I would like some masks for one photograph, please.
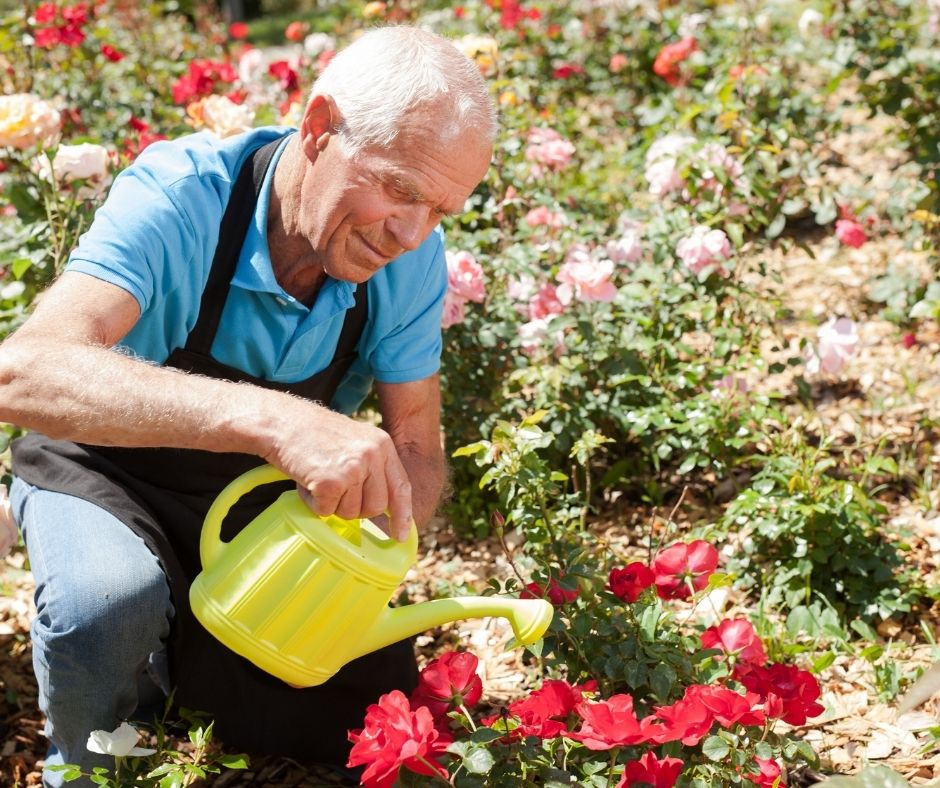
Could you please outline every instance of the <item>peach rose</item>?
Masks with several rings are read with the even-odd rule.
[[[0,96],[0,147],[9,147],[19,149],[25,149],[37,145],[48,147],[54,145],[58,140],[60,132],[60,114],[47,102],[31,94],[23,93]]]

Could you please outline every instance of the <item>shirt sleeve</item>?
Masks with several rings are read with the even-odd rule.
[[[174,167],[165,167],[166,156],[156,153],[148,157],[149,148],[137,162],[117,178],[104,205],[97,211],[94,221],[70,256],[67,269],[91,275],[125,289],[138,301],[142,313],[186,278],[184,270],[197,255],[197,244],[216,244],[220,210],[218,201],[208,197],[216,190],[202,188],[197,195],[192,187],[197,176],[191,173],[167,183],[166,176],[175,177]]]
[[[380,314],[387,300],[400,308],[387,311],[398,314],[397,322],[384,327],[378,344],[368,357],[369,366],[376,380],[387,383],[401,383],[419,380],[434,374],[439,369],[442,345],[441,322],[444,298],[447,288],[447,271],[442,233],[438,230],[433,233],[418,250],[397,260],[389,268],[395,267],[386,278],[387,293],[379,292],[375,294],[379,299],[378,308]]]

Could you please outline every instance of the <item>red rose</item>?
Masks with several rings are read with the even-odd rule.
[[[83,25],[87,22],[87,12],[88,8],[86,3],[79,3],[70,7],[63,6],[60,10],[62,16],[66,21],[78,26]]]
[[[566,734],[570,738],[582,742],[589,750],[607,750],[617,747],[641,743],[647,741],[646,733],[642,730],[633,710],[633,698],[627,694],[615,695],[604,701],[578,704],[575,710],[583,721],[579,731]]]
[[[420,673],[418,684],[411,697],[412,707],[427,706],[435,719],[440,719],[450,711],[463,706],[473,706],[478,702],[482,694],[482,682],[476,671],[479,662],[476,656],[468,652],[448,652],[428,664]]]
[[[690,543],[676,543],[662,551],[655,558],[652,567],[659,596],[664,599],[678,598],[683,599],[690,596],[689,582],[696,592],[707,586],[709,577],[717,568],[718,554],[715,548],[703,540],[696,540]]]
[[[867,240],[867,234],[862,225],[853,219],[840,219],[836,221],[835,234],[839,241],[844,244],[855,248],[859,248],[865,244]]]
[[[592,692],[596,690],[596,682],[589,682],[584,685],[571,685],[562,680],[545,680],[540,689],[533,692],[526,698],[515,701],[508,706],[508,713],[519,720],[519,725],[513,732],[519,736],[534,736],[546,739],[554,738],[566,732],[568,717],[583,698],[583,692]],[[491,725],[500,718],[498,714],[483,720],[484,724]]]
[[[33,14],[36,24],[44,25],[52,23],[55,19],[57,15],[57,7],[55,3],[49,2],[38,4]]]
[[[743,696],[734,690],[721,685],[692,685],[686,689],[685,698],[700,701],[719,724],[726,728],[730,728],[736,724],[748,726],[762,726],[765,721],[764,712],[752,709],[761,702],[757,693],[749,693]]]
[[[667,757],[660,761],[652,751],[648,751],[637,761],[630,762],[626,765],[623,776],[617,788],[630,788],[641,785],[649,785],[655,788],[673,788],[683,768],[684,764],[682,760],[677,758]]]
[[[510,30],[516,28],[525,16],[525,12],[518,0],[502,0],[501,7],[500,24],[503,29]]]
[[[59,28],[61,42],[71,47],[77,47],[85,40],[85,33],[77,24],[69,23]]]
[[[438,775],[446,780],[448,771],[434,759],[445,751],[452,738],[435,727],[430,711],[423,707],[413,710],[403,692],[395,690],[380,698],[377,704],[370,705],[366,712],[364,729],[357,731],[350,731],[348,737],[353,744],[347,766],[367,765],[361,777],[361,785],[376,788],[390,788],[395,782],[402,767],[421,775]]]
[[[584,73],[584,69],[581,65],[572,63],[563,63],[554,69],[553,76],[556,79],[567,79],[573,76]]]
[[[775,663],[765,667],[746,665],[740,665],[735,669],[734,678],[744,685],[747,689],[758,694],[765,703],[765,713],[771,717],[779,717],[791,725],[802,725],[811,717],[819,716],[825,708],[817,702],[821,692],[818,681],[811,673],[783,663]]]
[[[654,584],[655,578],[653,571],[645,564],[641,562],[633,562],[625,567],[612,569],[609,575],[609,587],[612,593],[624,602],[633,603],[639,598],[643,591]]]
[[[50,27],[46,28],[41,28],[34,31],[34,40],[37,47],[44,48],[51,48],[57,45],[61,42],[61,34],[59,29],[55,27]]]
[[[124,58],[124,54],[112,46],[104,43],[101,48],[101,52],[107,60],[114,62],[118,62]]]
[[[716,718],[703,702],[701,698],[689,693],[688,688],[683,698],[668,706],[656,707],[653,715],[644,719],[641,724],[649,741],[659,743],[679,741],[689,746],[694,746],[710,732]]]
[[[560,584],[559,580],[565,576],[562,574],[557,578],[550,578],[547,591],[543,586],[536,582],[529,583],[520,594],[520,598],[527,599],[548,599],[555,608],[561,607],[565,604],[572,601],[578,597],[579,593],[577,589],[566,589]]]
[[[782,777],[781,767],[775,760],[767,759],[755,758],[755,762],[759,769],[759,775],[747,774],[747,778],[754,782],[762,788],[775,788],[775,786],[785,786],[786,784]]]
[[[270,64],[268,69],[268,73],[279,81],[283,89],[289,92],[297,89],[299,82],[298,74],[291,68],[287,61],[277,61]]]
[[[692,36],[688,36],[677,42],[664,46],[658,54],[654,62],[653,69],[654,73],[661,77],[669,84],[674,86],[679,84],[681,80],[681,73],[679,69],[679,64],[688,58],[697,48],[696,39]]]
[[[229,25],[228,31],[231,38],[235,40],[243,40],[247,38],[249,34],[249,27],[247,23],[243,22],[234,22]]]
[[[728,657],[740,662],[762,665],[766,663],[767,656],[762,643],[750,622],[743,619],[723,620],[719,625],[711,627],[704,632],[701,637],[701,643],[704,648],[721,648]]]
[[[285,30],[285,38],[290,41],[295,42],[301,41],[304,37],[307,27],[305,23],[298,21],[294,21],[289,23]]]

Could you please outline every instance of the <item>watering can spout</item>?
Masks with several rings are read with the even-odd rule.
[[[392,609],[387,607],[356,646],[360,656],[396,642],[421,633],[452,621],[490,616],[506,617],[511,624],[516,640],[522,645],[531,645],[541,638],[551,622],[553,615],[553,607],[548,601],[541,599],[524,600],[489,597],[465,597],[463,598],[439,599]]]

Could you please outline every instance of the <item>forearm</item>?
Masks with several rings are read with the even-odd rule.
[[[446,479],[446,464],[442,452],[428,454],[416,446],[408,444],[397,446],[398,453],[411,483],[412,495],[413,516],[419,528],[425,526],[435,513],[440,502]]]
[[[6,343],[0,353],[0,420],[43,432],[51,437],[95,444],[134,447],[163,446],[261,454],[268,436],[274,429],[269,415],[280,413],[290,405],[291,396],[264,389],[188,374],[135,359],[109,348],[46,340],[17,342],[15,337]]]

